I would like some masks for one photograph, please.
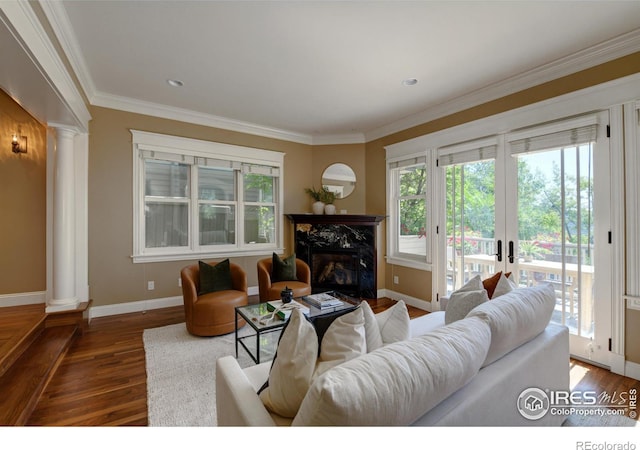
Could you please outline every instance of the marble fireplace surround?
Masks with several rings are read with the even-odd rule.
[[[377,299],[377,226],[386,217],[378,215],[354,215],[340,214],[334,215],[286,214],[294,224],[295,253],[297,257],[305,261],[311,269],[311,283],[313,292],[336,290],[355,297]]]

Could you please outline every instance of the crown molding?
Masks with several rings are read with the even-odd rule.
[[[91,117],[84,99],[76,86],[60,56],[51,41],[50,37],[46,32],[32,8],[29,2],[3,2],[1,6],[2,14],[0,18],[9,28],[26,53],[60,102],[71,115],[76,123],[68,125],[77,126],[86,130]]]
[[[310,135],[272,128],[246,122],[238,121],[222,117],[180,108],[177,108],[131,98],[109,95],[97,92],[90,101],[93,105],[162,118],[180,121],[217,128],[288,141],[311,145],[313,141]]]
[[[326,135],[314,135],[312,138],[312,145],[325,145],[348,144],[361,144],[365,143],[365,137],[363,133],[350,133],[346,134]]]
[[[640,28],[633,31],[534,69],[461,96],[453,100],[432,106],[419,113],[404,118],[400,120],[364,133],[367,142],[411,128],[508,95],[593,67],[636,52],[640,50]]]
[[[76,75],[81,86],[88,98],[92,98],[95,94],[96,90],[92,79],[81,50],[65,8],[63,2],[40,1],[39,3],[48,20],[51,27],[63,50],[66,55],[73,70]]]

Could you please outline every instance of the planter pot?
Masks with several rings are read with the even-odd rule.
[[[321,215],[324,213],[324,209],[325,205],[323,202],[319,201],[312,203],[312,208],[313,214],[320,215]]]
[[[331,204],[328,204],[324,206],[324,208],[325,214],[330,215],[331,215],[335,214],[336,210],[336,209],[335,205]]]

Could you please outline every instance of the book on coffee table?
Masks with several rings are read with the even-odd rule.
[[[321,293],[304,296],[303,300],[315,307],[321,309],[338,307],[343,305],[343,302],[339,299],[330,294],[325,292],[326,293]]]
[[[267,301],[267,309],[272,312],[274,312],[280,319],[285,320],[289,318],[291,314],[294,309],[300,309],[303,314],[307,315],[310,311],[308,307],[294,300],[288,303],[284,303],[280,300],[273,301]]]

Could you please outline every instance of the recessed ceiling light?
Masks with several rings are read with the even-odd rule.
[[[176,79],[168,79],[167,82],[170,86],[175,87],[181,87],[185,84],[181,81]]]
[[[402,84],[406,86],[412,86],[417,84],[418,82],[419,81],[415,78],[409,78],[402,81]]]

